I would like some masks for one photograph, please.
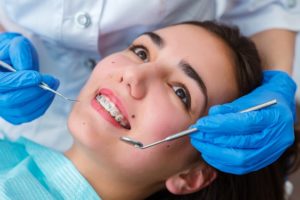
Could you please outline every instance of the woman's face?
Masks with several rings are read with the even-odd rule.
[[[177,25],[144,34],[137,38],[128,49],[111,55],[99,62],[81,92],[78,98],[81,101],[74,106],[69,119],[69,127],[75,139],[75,143],[87,156],[95,161],[99,167],[115,173],[120,179],[124,178],[136,183],[148,181],[152,183],[158,183],[193,163],[199,158],[199,153],[190,145],[188,136],[171,142],[161,144],[155,147],[143,150],[138,149],[119,140],[120,136],[128,136],[147,144],[151,143],[188,128],[192,124],[201,116],[205,115],[211,105],[223,103],[237,97],[237,86],[235,81],[233,56],[225,44],[216,37],[202,28],[192,25]],[[117,117],[120,122],[116,122]]]

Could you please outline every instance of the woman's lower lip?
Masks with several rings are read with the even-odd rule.
[[[101,106],[99,104],[97,100],[95,99],[94,98],[91,102],[92,107],[100,114],[103,118],[114,126],[118,128],[122,128],[120,124],[116,122],[112,116]]]

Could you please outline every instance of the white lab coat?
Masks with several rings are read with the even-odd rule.
[[[20,32],[31,39],[39,54],[41,72],[51,74],[60,80],[60,86],[59,91],[69,97],[75,98],[88,77],[94,62],[115,51],[125,48],[133,38],[142,32],[182,21],[193,20],[207,20],[215,19],[239,26],[245,35],[250,35],[271,28],[285,28],[296,31],[300,31],[300,2],[296,0],[177,0],[110,0],[43,0],[0,0],[0,22],[7,30]],[[9,133],[9,137],[16,138],[22,135],[44,145],[61,150],[67,149],[73,141],[68,134],[66,123],[68,114],[72,105],[57,96],[45,115],[32,122],[15,127],[0,119],[0,133]]]

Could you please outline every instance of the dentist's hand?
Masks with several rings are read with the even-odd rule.
[[[38,86],[42,81],[48,84],[52,88],[56,90],[59,84],[58,80],[52,77],[38,73],[38,60],[36,51],[30,42],[20,34],[14,33],[2,33],[0,36],[0,60],[5,62],[15,68],[18,72],[9,72],[1,67],[0,68],[0,117],[4,118],[7,121],[14,124],[19,124],[31,121],[42,115],[47,109],[53,100],[54,96],[53,94],[38,87]]]
[[[293,128],[295,116],[295,97],[296,85],[286,72],[276,71],[265,71],[263,84],[259,87],[249,94],[227,104],[214,106],[209,111],[209,115],[198,120],[192,127],[196,127],[199,131],[190,135],[192,145],[201,153],[204,160],[212,166],[221,171],[234,174],[243,174],[258,170],[276,161],[282,154],[294,141],[294,130]],[[259,110],[246,113],[237,113],[240,111],[249,107],[263,103],[272,99],[276,99],[278,104]]]

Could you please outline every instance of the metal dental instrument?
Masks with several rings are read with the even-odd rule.
[[[139,141],[129,138],[131,137],[125,137],[127,136],[120,137],[120,140],[134,146],[135,147],[141,149],[145,149],[156,145],[162,143],[177,139],[181,137],[185,136],[198,130],[197,128],[191,128],[193,129],[188,129],[183,131],[167,137],[163,139],[152,143],[147,145],[145,145]],[[244,113],[261,109],[272,105],[277,103],[277,101],[278,100],[274,99],[258,105],[257,105],[241,111],[238,113]]]
[[[80,101],[68,98],[60,93],[56,91],[51,88],[46,83],[42,82],[39,85],[39,87],[43,89],[51,92],[59,96],[68,101],[77,102],[78,102]],[[16,72],[16,70],[11,66],[4,62],[0,60],[0,66],[1,66],[9,71],[14,72]]]

